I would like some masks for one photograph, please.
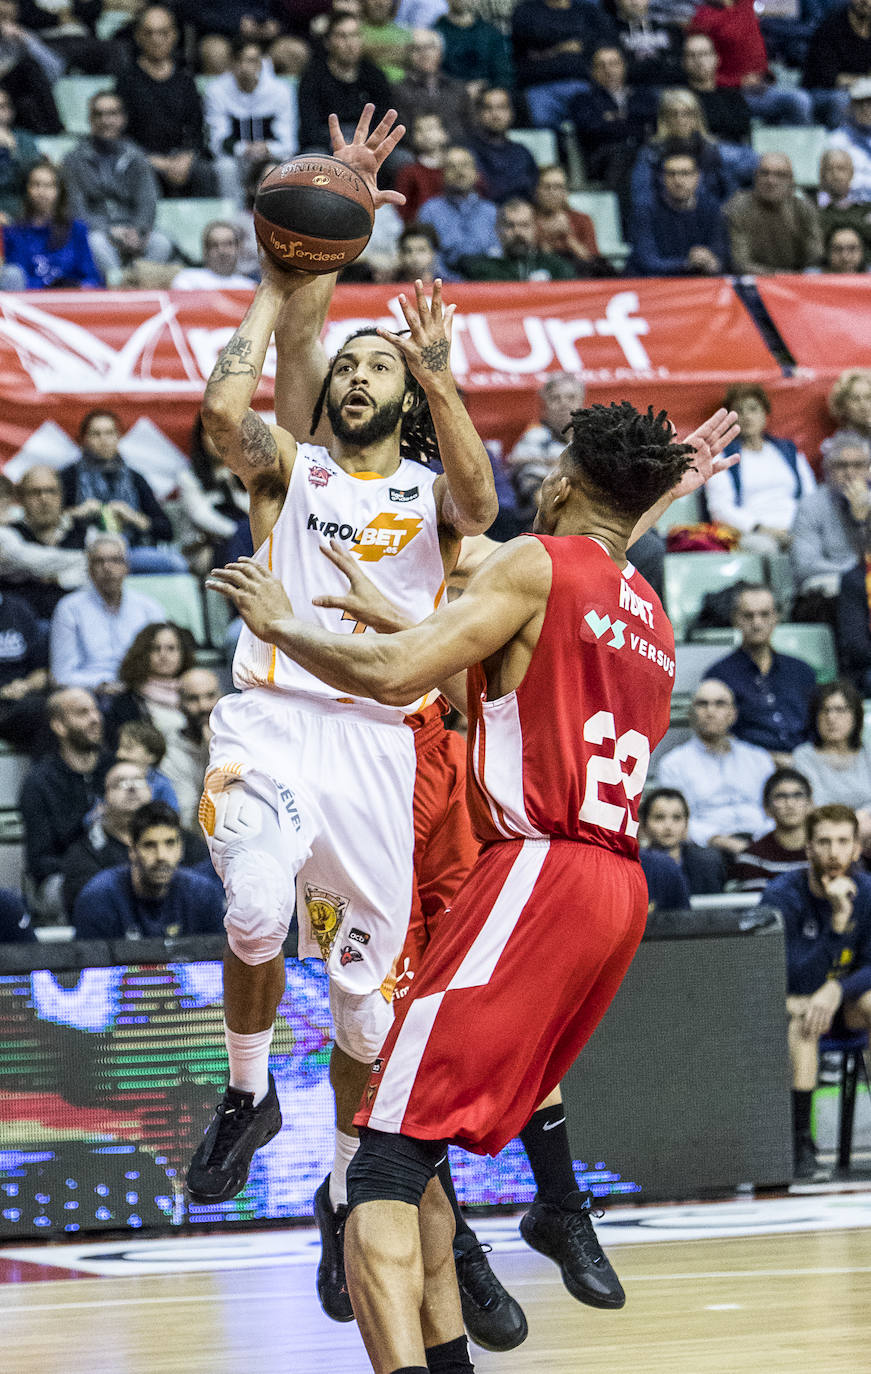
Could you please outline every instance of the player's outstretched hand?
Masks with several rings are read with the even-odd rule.
[[[736,412],[720,408],[682,441],[695,448],[696,456],[693,466],[687,469],[680,482],[671,492],[673,499],[687,495],[700,488],[714,475],[729,468],[739,461],[739,453],[723,456],[723,450],[741,433]]]
[[[270,643],[276,623],[293,615],[292,605],[281,582],[263,566],[248,558],[242,558],[222,568],[213,569],[206,581],[206,587],[219,592],[232,602],[245,623],[257,637]]]
[[[376,208],[383,204],[404,205],[405,196],[395,191],[380,189],[377,184],[377,175],[383,163],[398,144],[406,131],[404,125],[395,123],[398,116],[396,109],[390,109],[371,133],[370,124],[375,111],[375,105],[367,102],[362,112],[351,142],[346,142],[336,114],[329,114],[329,127],[334,157],[354,168],[368,186]]]
[[[382,328],[377,329],[378,334],[392,343],[403,354],[414,377],[424,388],[453,377],[450,371],[450,345],[455,305],[443,306],[441,279],[436,279],[433,284],[431,301],[427,299],[422,281],[418,279],[415,283],[416,306],[412,306],[405,294],[400,294],[398,299],[409,329],[409,335],[399,335]]]
[[[403,617],[394,605],[382,594],[362,571],[357,560],[340,546],[337,541],[331,540],[329,547],[321,545],[321,553],[346,576],[350,585],[347,593],[342,597],[328,596],[314,598],[312,604],[316,607],[338,609],[344,612],[343,619],[357,622],[358,627],[370,626],[380,633],[393,633],[408,627],[412,623]]]

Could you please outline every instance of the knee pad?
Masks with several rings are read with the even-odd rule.
[[[348,1209],[369,1201],[400,1201],[418,1207],[428,1184],[435,1175],[442,1160],[448,1154],[446,1141],[419,1140],[407,1136],[390,1134],[364,1127],[360,1129],[360,1145],[347,1170]]]
[[[211,855],[219,872],[222,856],[228,846],[244,841],[249,841],[260,835],[264,827],[263,802],[248,789],[241,777],[218,768],[212,770],[206,775],[203,792],[198,807],[198,819],[209,846]]]
[[[241,847],[225,849],[222,875],[227,901],[224,923],[230,948],[241,961],[250,965],[263,964],[280,954],[288,931],[293,902],[293,893],[285,871],[272,856]]]
[[[376,1057],[392,1025],[393,1013],[391,1004],[387,1002],[379,989],[363,994],[351,994],[331,979],[329,987],[330,1008],[333,1021],[335,1043],[348,1055],[361,1063],[370,1064]]]

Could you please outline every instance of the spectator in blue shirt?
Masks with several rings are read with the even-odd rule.
[[[418,214],[418,221],[432,225],[438,235],[442,260],[449,269],[455,270],[459,257],[463,255],[497,254],[501,248],[496,228],[497,208],[494,202],[484,198],[474,189],[478,178],[478,169],[473,155],[466,146],[456,145],[446,150],[443,167],[444,192],[425,201]]]
[[[859,859],[858,822],[853,810],[838,803],[814,809],[807,818],[809,868],[778,876],[763,890],[762,902],[781,911],[785,929],[790,1053],[792,1068],[796,1177],[812,1177],[816,1171],[816,1152],[810,1128],[811,1098],[817,1083],[820,1035],[871,1029],[871,877],[854,867]]]
[[[52,616],[50,635],[50,661],[52,678],[58,685],[83,687],[113,692],[118,690],[117,675],[121,660],[138,632],[146,625],[164,619],[164,610],[156,600],[124,585],[129,569],[125,544],[120,535],[101,534],[90,544],[88,551],[89,580],[84,587],[62,598]]]
[[[3,592],[0,596],[0,738],[23,752],[42,752],[50,742],[46,711],[46,693],[48,686],[48,657],[46,637],[31,609],[24,600]]]
[[[150,801],[139,808],[130,819],[129,863],[102,871],[84,885],[74,904],[73,922],[77,939],[168,938],[198,934],[218,934],[222,932],[223,900],[217,885],[200,875],[181,867],[183,840],[178,815],[164,803]]]
[[[638,854],[648,887],[648,915],[654,911],[672,911],[690,909],[690,892],[684,875],[679,866],[672,857],[656,849],[642,848]]]
[[[679,867],[691,895],[704,895],[721,893],[725,887],[727,876],[726,862],[722,853],[714,847],[696,844],[688,839],[689,806],[683,794],[677,789],[663,787],[654,789],[645,795],[640,804],[638,813],[644,837],[642,854],[651,851],[668,855]]]
[[[3,228],[3,240],[5,263],[2,282],[5,289],[39,289],[69,287],[102,287],[103,282],[89,248],[87,227],[83,221],[71,218],[68,211],[66,191],[58,173],[49,160],[42,159],[30,169],[26,179],[21,220]]]
[[[475,103],[475,126],[469,137],[468,142],[484,180],[488,195],[499,205],[515,195],[532,200],[538,180],[538,169],[534,159],[528,149],[510,139],[507,132],[515,126],[515,112],[509,92],[503,88],[493,87],[481,91]]]
[[[768,750],[780,764],[788,764],[793,750],[810,737],[812,725],[811,702],[817,687],[814,670],[803,660],[773,650],[771,641],[778,617],[773,594],[768,587],[748,585],[741,589],[735,598],[732,610],[733,623],[741,635],[741,644],[734,652],[713,664],[706,676],[727,684],[733,692],[738,713],[733,733],[740,739]]]
[[[629,235],[633,248],[626,270],[629,275],[713,275],[726,271],[728,256],[726,225],[719,205],[700,188],[701,173],[695,155],[676,144],[664,152],[660,180],[652,198],[635,206],[632,214]]]

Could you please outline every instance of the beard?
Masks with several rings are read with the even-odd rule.
[[[102,744],[102,731],[95,739],[91,733],[74,727],[68,727],[66,741],[75,751],[84,752],[100,748]]]
[[[335,436],[342,442],[352,447],[364,447],[376,443],[392,434],[402,417],[403,397],[385,403],[375,408],[370,418],[360,425],[354,426],[345,421],[341,408],[328,396],[326,402],[326,411]]]

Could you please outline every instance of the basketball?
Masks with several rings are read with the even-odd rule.
[[[334,272],[356,259],[368,243],[373,228],[374,203],[367,185],[352,167],[330,156],[304,155],[285,162],[268,174],[259,187],[254,204],[254,221],[257,238],[272,261],[280,268],[301,270],[314,274]]]

